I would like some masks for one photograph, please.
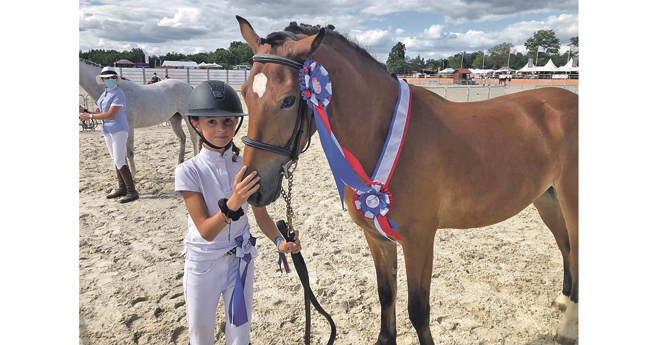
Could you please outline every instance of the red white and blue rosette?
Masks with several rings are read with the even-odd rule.
[[[375,182],[374,182],[369,185],[372,189],[366,192],[356,191],[353,197],[353,201],[357,211],[365,218],[375,220],[379,216],[385,217],[391,208],[392,200],[391,194],[385,185]]]
[[[344,191],[344,183],[354,190],[353,200],[355,208],[363,217],[373,220],[376,228],[384,237],[392,241],[401,239],[399,231],[395,223],[385,217],[392,207],[392,196],[387,187],[397,162],[407,127],[407,120],[409,116],[411,93],[406,83],[400,81],[399,98],[386,143],[372,178],[367,175],[358,160],[347,150],[340,145],[331,129],[326,109],[330,102],[332,95],[332,87],[327,70],[318,61],[307,59],[303,65],[299,74],[302,97],[313,111],[318,131],[319,137],[334,177],[343,207]]]
[[[329,78],[327,70],[324,67],[314,60],[308,59],[304,62],[303,67],[300,71],[300,86],[303,98],[307,101],[310,108],[319,107],[327,107],[330,101],[332,94],[332,84]]]

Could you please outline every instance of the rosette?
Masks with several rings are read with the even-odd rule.
[[[379,216],[384,217],[390,210],[392,201],[391,194],[387,188],[382,184],[374,182],[370,184],[371,190],[365,192],[357,190],[356,191],[353,196],[353,200],[356,210],[365,218],[374,220]]]
[[[302,68],[299,73],[300,83],[300,91],[301,89],[303,99],[308,103],[309,107],[313,109],[313,106],[321,107],[325,107],[329,104],[332,93],[332,85],[326,69],[315,60],[307,59],[304,63]]]

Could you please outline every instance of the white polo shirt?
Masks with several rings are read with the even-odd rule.
[[[182,191],[189,191],[201,193],[207,206],[209,215],[212,216],[219,212],[218,200],[225,198],[229,199],[233,192],[233,183],[235,178],[242,166],[242,157],[239,156],[236,162],[232,162],[233,152],[228,148],[224,154],[202,147],[200,153],[192,158],[178,165],[175,170],[175,192],[180,195]],[[231,228],[228,224],[211,242],[202,238],[191,217],[188,214],[188,233],[184,240],[184,244],[187,250],[187,254],[191,260],[214,260],[220,258],[228,251],[236,246],[235,238],[241,236],[245,238],[249,237],[249,223],[247,217],[248,205],[246,202],[242,207],[246,215],[242,216],[238,221],[231,221]]]

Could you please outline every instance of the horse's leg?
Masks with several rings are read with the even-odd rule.
[[[563,265],[564,275],[562,291],[552,305],[565,312],[567,302],[571,293],[572,282],[568,257],[570,250],[570,246],[567,228],[559,202],[557,198],[555,189],[551,187],[534,202],[534,204],[544,222],[552,232],[563,258]]]
[[[133,178],[135,178],[136,168],[135,170],[134,157],[134,131],[133,126],[129,127],[129,132],[127,140],[126,149],[126,154],[129,164]]]
[[[577,154],[572,159],[567,161],[564,172],[556,184],[557,196],[565,219],[570,247],[568,255],[569,270],[572,279],[571,292],[569,299],[566,304],[565,318],[563,323],[557,331],[557,341],[562,344],[573,344],[577,341],[578,335],[578,326],[579,320],[578,316],[579,288],[579,272],[578,274],[579,260],[578,223],[578,159]]]
[[[408,227],[401,229],[402,237],[402,246],[404,254],[407,275],[408,291],[408,311],[411,322],[417,332],[420,345],[425,345],[434,344],[430,330],[430,306],[429,302],[431,278],[433,263],[433,246],[436,229],[432,228],[418,228],[415,232],[411,231],[412,227]]]
[[[379,298],[381,306],[381,328],[376,345],[392,345],[396,344],[396,315],[395,310],[397,286],[397,249],[395,244],[379,235],[377,233],[375,238],[365,230],[364,233],[370,249],[376,270]]]
[[[184,131],[182,127],[182,116],[178,112],[169,119],[172,129],[179,140],[180,145],[179,154],[179,158],[178,163],[182,163],[184,161],[185,151],[186,136]]]
[[[193,147],[193,155],[197,155],[199,152],[201,148],[199,145],[199,137],[192,126],[188,120],[186,118],[185,122],[188,128],[192,145]]]

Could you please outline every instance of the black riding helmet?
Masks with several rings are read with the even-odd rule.
[[[188,121],[197,134],[200,136],[204,143],[215,149],[222,149],[208,142],[204,137],[192,124],[192,117],[197,116],[208,116],[231,117],[235,116],[240,117],[240,121],[235,131],[235,136],[243,123],[243,117],[249,115],[244,113],[241,101],[235,90],[230,86],[222,81],[217,80],[203,81],[194,89],[189,98],[188,105],[188,110],[186,114]]]

